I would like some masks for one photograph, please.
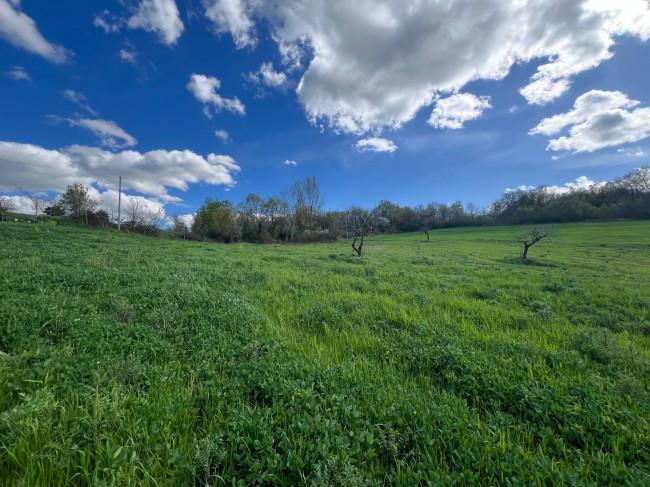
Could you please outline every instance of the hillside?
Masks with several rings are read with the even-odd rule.
[[[356,258],[348,242],[308,245],[204,244],[51,224],[1,223],[0,322],[0,485],[426,485],[649,485],[650,473],[650,221],[558,224],[558,237],[532,246],[527,263],[518,258],[521,247],[513,240],[525,227],[493,227],[434,230],[428,243],[422,234],[388,235],[367,239],[367,256]]]

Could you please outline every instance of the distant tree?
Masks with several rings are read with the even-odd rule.
[[[137,226],[140,222],[140,200],[133,197],[129,197],[127,206],[126,211],[127,216],[126,219],[126,223],[130,226]]]
[[[282,210],[283,202],[280,198],[272,196],[263,202],[261,210],[265,218],[272,224],[274,224],[277,218],[282,214]]]
[[[239,203],[236,208],[243,220],[242,222],[243,226],[242,232],[245,240],[252,241],[258,241],[261,226],[263,201],[261,197],[254,193],[249,193],[243,202]]]
[[[522,255],[522,259],[527,259],[527,255],[529,248],[544,238],[556,237],[556,232],[554,228],[550,226],[545,226],[531,225],[526,233],[518,237],[517,241],[524,244],[524,251]]]
[[[45,200],[39,196],[21,188],[17,189],[30,200],[34,214],[34,219],[37,220],[38,218],[38,214],[42,212],[45,208],[46,204]]]
[[[65,209],[62,205],[60,201],[52,200],[54,201],[50,201],[49,206],[46,206],[43,211],[44,214],[50,216],[55,216],[59,217],[61,216],[65,216]]]
[[[323,204],[323,198],[320,191],[320,187],[315,177],[313,176],[310,178],[305,178],[302,182],[302,192],[304,196],[304,205],[307,215],[307,227],[309,230],[313,230],[314,217],[321,212]]]
[[[5,221],[6,217],[6,213],[15,211],[16,207],[14,203],[7,196],[0,194],[0,214],[1,218],[0,221]]]
[[[124,225],[132,229],[145,235],[150,234],[158,234],[164,222],[165,214],[163,208],[150,207],[147,202],[141,199],[133,197],[129,197],[126,212],[127,217]]]
[[[231,202],[227,200],[222,201],[210,198],[208,197],[196,214],[194,223],[192,226],[192,232],[198,237],[202,239],[209,238],[226,242],[230,242],[236,234],[236,225],[237,213]]]
[[[286,241],[293,241],[296,228],[300,216],[303,212],[305,205],[305,196],[300,181],[296,181],[291,187],[283,191],[281,197],[286,205],[288,215],[287,222]]]
[[[93,212],[88,213],[86,218],[88,223],[93,226],[102,228],[106,228],[110,226],[110,217],[108,212],[104,209],[100,209]]]
[[[463,205],[461,201],[456,201],[449,207],[450,215],[450,219],[458,224],[464,216],[464,209]]]
[[[479,209],[474,203],[470,202],[468,202],[465,206],[465,214],[469,216],[470,220],[473,222],[475,218],[479,213]]]
[[[616,183],[635,199],[644,193],[650,193],[650,166],[644,166],[633,171],[627,174]]]
[[[140,221],[143,228],[144,235],[150,234],[158,234],[163,224],[165,215],[163,208],[154,209],[148,206],[146,202],[141,205]]]
[[[374,209],[374,213],[378,216],[384,218],[389,222],[387,230],[390,232],[394,232],[398,231],[398,225],[399,225],[401,209],[399,205],[393,203],[388,200],[381,200]]]
[[[80,182],[76,182],[67,186],[60,199],[61,206],[65,209],[67,213],[80,223],[89,224],[89,215],[95,211],[99,205],[99,201],[91,196],[89,187],[84,187]]]
[[[186,239],[187,235],[189,234],[189,230],[187,224],[183,220],[180,215],[176,214],[172,217],[173,225],[172,229],[173,233],[177,238],[181,238]]]
[[[354,206],[343,212],[342,217],[343,223],[349,235],[353,238],[352,247],[360,258],[363,252],[364,239],[376,232],[378,227],[380,218],[375,210],[371,211],[360,207]],[[359,243],[357,247],[357,240]]]

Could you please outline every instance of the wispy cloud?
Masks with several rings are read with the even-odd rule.
[[[5,72],[6,76],[15,80],[21,80],[32,81],[29,75],[22,66],[13,66],[11,69]]]
[[[94,116],[98,116],[97,112],[89,106],[86,96],[81,93],[75,91],[70,89],[67,89],[60,92],[61,96],[67,100],[85,110],[89,113]]]
[[[0,0],[0,38],[4,39],[16,47],[33,53],[39,55],[48,60],[55,63],[64,63],[70,60],[73,53],[62,46],[47,41],[39,31],[34,20],[21,11],[21,7],[20,2],[16,1],[9,2],[6,0]]]

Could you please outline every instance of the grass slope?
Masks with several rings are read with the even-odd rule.
[[[522,249],[513,240],[522,228],[500,227],[433,231],[430,243],[418,234],[372,237],[364,258],[355,258],[348,243],[289,246],[220,245],[179,241],[45,224],[0,223],[0,485],[443,485],[650,485],[650,222],[561,224],[559,238],[532,246],[528,264],[517,258]]]

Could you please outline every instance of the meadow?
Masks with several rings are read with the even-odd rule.
[[[326,486],[423,485],[650,486],[650,221],[558,224],[558,237],[532,246],[527,262],[518,258],[523,248],[513,240],[525,227],[459,228],[433,231],[429,242],[422,233],[369,237],[365,256],[358,259],[347,241],[309,245],[265,245],[200,243],[52,224],[0,223],[0,486],[100,485],[303,485]]]

